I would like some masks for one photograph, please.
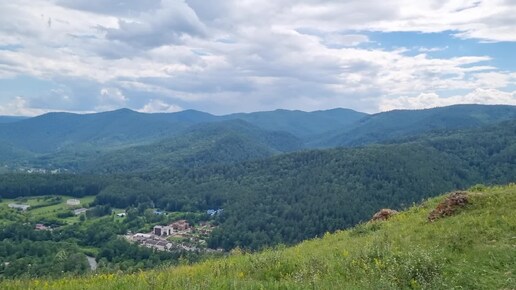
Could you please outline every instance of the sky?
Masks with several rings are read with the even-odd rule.
[[[396,109],[417,109],[463,103],[498,104],[516,104],[516,0],[469,1],[465,0],[400,0],[378,1],[356,0],[343,1],[313,0],[230,0],[218,1],[196,0],[0,0],[0,115],[37,115],[52,111],[65,111],[83,113],[128,108],[143,112],[171,112],[192,109],[218,114],[284,109],[311,111],[341,107],[371,113]]]

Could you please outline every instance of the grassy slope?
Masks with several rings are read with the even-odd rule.
[[[1,289],[70,289],[287,289],[454,289],[516,289],[516,196],[516,184],[504,187],[494,187],[472,193],[470,204],[455,215],[429,224],[426,219],[429,213],[443,197],[434,198],[419,206],[413,207],[388,221],[362,224],[353,229],[326,235],[322,238],[304,242],[294,247],[273,249],[256,254],[236,253],[225,259],[214,260],[191,266],[185,266],[126,275],[102,274],[90,277],[68,278],[57,280],[7,281],[0,284]]]

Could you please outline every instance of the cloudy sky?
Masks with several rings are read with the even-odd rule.
[[[94,112],[124,107],[145,112],[171,112],[186,109],[195,109],[218,114],[278,109],[315,110],[342,107],[368,112],[375,112],[401,108],[425,108],[459,103],[516,104],[516,0],[469,1],[465,0],[432,0],[424,1],[402,0],[378,1],[354,0],[343,1],[311,0],[230,0],[218,1],[196,0],[0,0],[0,115],[35,115],[51,111]]]

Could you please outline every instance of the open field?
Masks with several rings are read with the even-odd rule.
[[[0,203],[0,207],[8,208],[9,203],[27,204],[31,206],[28,210],[22,213],[27,216],[31,220],[36,221],[40,219],[57,218],[57,214],[68,212],[74,208],[87,207],[93,202],[95,196],[88,196],[81,198],[76,198],[80,200],[80,205],[76,206],[70,206],[66,204],[66,200],[74,198],[73,197],[61,195],[53,195],[49,196],[29,197],[22,197],[14,199],[3,199]],[[73,217],[62,218],[61,220],[71,223],[77,222],[80,218],[77,216],[71,216]]]

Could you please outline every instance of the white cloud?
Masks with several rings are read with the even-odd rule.
[[[146,113],[167,112],[177,112],[183,110],[180,106],[169,104],[161,100],[157,99],[151,99],[150,101],[141,108],[138,111]]]
[[[95,109],[99,111],[104,111],[116,109],[120,108],[125,106],[128,100],[121,90],[117,88],[102,88],[98,97],[99,101]]]
[[[516,91],[510,92],[506,92],[493,89],[484,89],[478,88],[465,95],[457,95],[449,97],[442,97],[434,92],[428,93],[422,93],[413,97],[406,96],[394,98],[384,99],[379,103],[379,111],[387,111],[397,109],[421,109],[447,106],[455,104],[488,104],[492,105],[497,104],[501,104],[516,105]]]
[[[446,57],[431,53],[447,48],[427,46],[388,50],[368,37],[368,32],[402,31],[431,32],[453,31],[461,38],[475,38],[484,41],[516,41],[516,24],[513,20],[516,3],[509,1],[428,0],[424,1],[397,0],[385,2],[356,0],[345,1],[313,0],[243,1],[229,0],[221,2],[194,0],[111,1],[91,0],[22,0],[0,3],[0,43],[15,45],[15,49],[0,49],[0,78],[28,76],[57,83],[68,97],[67,104],[77,110],[101,110],[127,106],[144,109],[161,108],[160,100],[178,101],[181,105],[218,113],[272,109],[280,107],[311,110],[340,106],[375,112],[382,101],[396,100],[400,96],[418,96],[422,92],[437,92],[442,95],[450,95],[446,91],[486,89],[508,90],[516,81],[514,70],[501,70],[493,66],[493,56],[475,53]],[[47,103],[40,99],[53,94],[42,92],[36,96],[22,95],[35,106],[50,107],[51,97]]]
[[[0,115],[11,116],[31,116],[40,115],[48,112],[48,110],[41,109],[37,108],[32,108],[29,104],[26,99],[20,96],[16,96],[13,100],[3,105],[0,105]]]

